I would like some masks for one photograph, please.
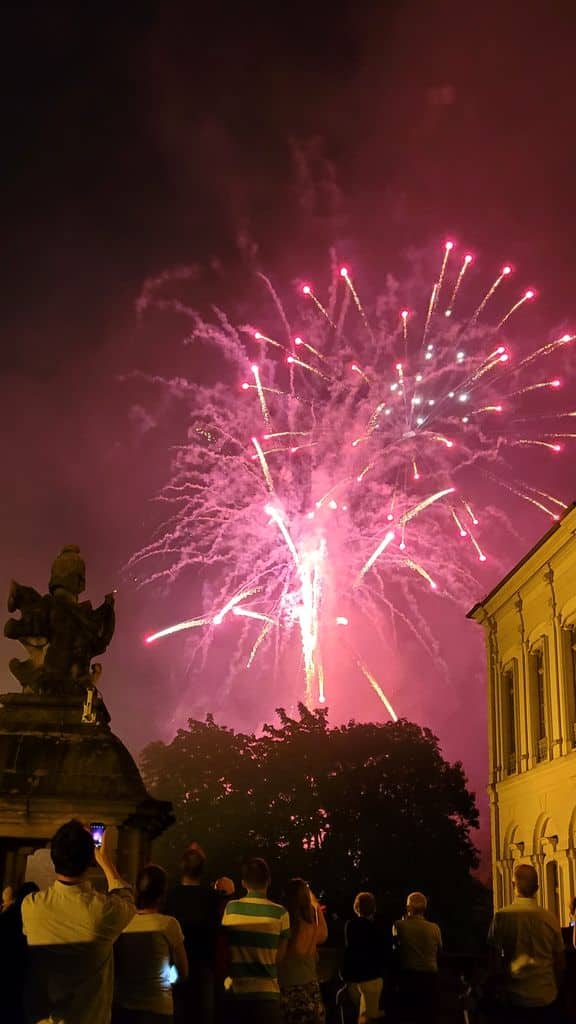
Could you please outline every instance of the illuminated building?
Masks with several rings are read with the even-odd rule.
[[[531,862],[538,871],[540,883],[539,899],[567,925],[569,900],[576,892],[576,502],[570,506],[560,520],[468,616],[484,626],[487,653],[489,712],[489,782],[494,899],[497,908],[511,901],[514,861]]]

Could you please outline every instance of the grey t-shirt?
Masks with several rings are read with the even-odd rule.
[[[396,938],[398,948],[400,968],[404,970],[433,973],[438,972],[438,954],[442,947],[442,940],[440,928],[435,924],[420,916],[411,916],[395,922],[393,932]]]
[[[563,954],[564,948],[561,931],[557,920],[551,912],[538,906],[536,899],[519,897],[510,905],[495,913],[489,933],[489,942],[502,957],[507,975],[507,987],[511,1000],[518,1005],[529,1007],[547,1006],[554,1002],[558,994],[554,965],[554,958]]]

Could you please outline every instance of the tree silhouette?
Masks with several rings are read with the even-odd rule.
[[[142,756],[143,775],[153,795],[173,801],[178,823],[159,840],[155,853],[173,871],[184,848],[194,838],[207,848],[211,875],[228,874],[238,879],[239,864],[245,853],[257,851],[268,859],[278,884],[295,874],[306,878],[326,899],[331,908],[347,915],[355,893],[362,888],[376,892],[384,912],[400,914],[407,892],[418,888],[429,895],[434,916],[447,927],[460,931],[468,921],[480,888],[471,875],[478,862],[470,831],[478,826],[478,813],[460,763],[450,764],[442,757],[437,738],[428,730],[406,721],[385,724],[352,722],[330,729],[327,709],[310,710],[300,704],[297,718],[278,708],[278,725],[266,725],[260,737],[240,733],[216,724],[210,715],[205,722],[190,720],[188,730],[180,730],[172,742],[148,745]]]

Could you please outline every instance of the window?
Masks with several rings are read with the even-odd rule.
[[[516,718],[516,688],[514,667],[510,666],[505,669],[502,675],[502,708],[504,769],[507,774],[514,774],[517,770]]]
[[[548,757],[548,746],[547,671],[545,638],[542,638],[542,643],[534,648],[530,656],[531,664],[533,734],[536,760],[541,761]]]
[[[569,706],[571,710],[571,730],[570,739],[572,746],[576,746],[576,626],[572,625],[567,631],[568,639],[568,684],[570,688],[569,697]]]
[[[546,738],[546,685],[544,663],[544,655],[542,649],[538,649],[533,655],[534,659],[536,690],[536,709],[537,739],[542,740]]]

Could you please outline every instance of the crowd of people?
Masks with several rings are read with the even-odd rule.
[[[252,856],[241,867],[241,895],[230,878],[219,878],[210,886],[205,879],[206,855],[195,842],[182,855],[180,883],[170,890],[164,869],[151,863],[140,870],[134,888],[122,880],[109,853],[107,835],[97,848],[89,830],[74,819],[59,828],[50,845],[56,880],[43,890],[27,882],[16,895],[5,889],[0,917],[2,1017],[8,1024],[281,1024],[324,1024],[326,1011],[318,973],[318,948],[329,939],[324,909],[305,880],[296,877],[287,883],[282,904],[269,899],[270,873],[265,859]],[[438,925],[426,919],[427,899],[420,891],[408,894],[404,917],[384,927],[378,919],[374,894],[359,892],[345,928],[340,987],[333,1010],[341,1021],[362,1024],[384,1019],[407,1022],[434,1022],[439,1011],[442,938]],[[470,1021],[480,1014],[489,1020],[509,1024],[532,1021],[553,1022],[562,1020],[559,997],[565,963],[565,944],[557,919],[537,904],[538,877],[532,865],[518,865],[515,874],[515,902],[495,914],[489,934],[490,957],[482,991],[464,990],[460,1019]],[[105,876],[107,892],[97,891],[87,879],[96,863]]]

